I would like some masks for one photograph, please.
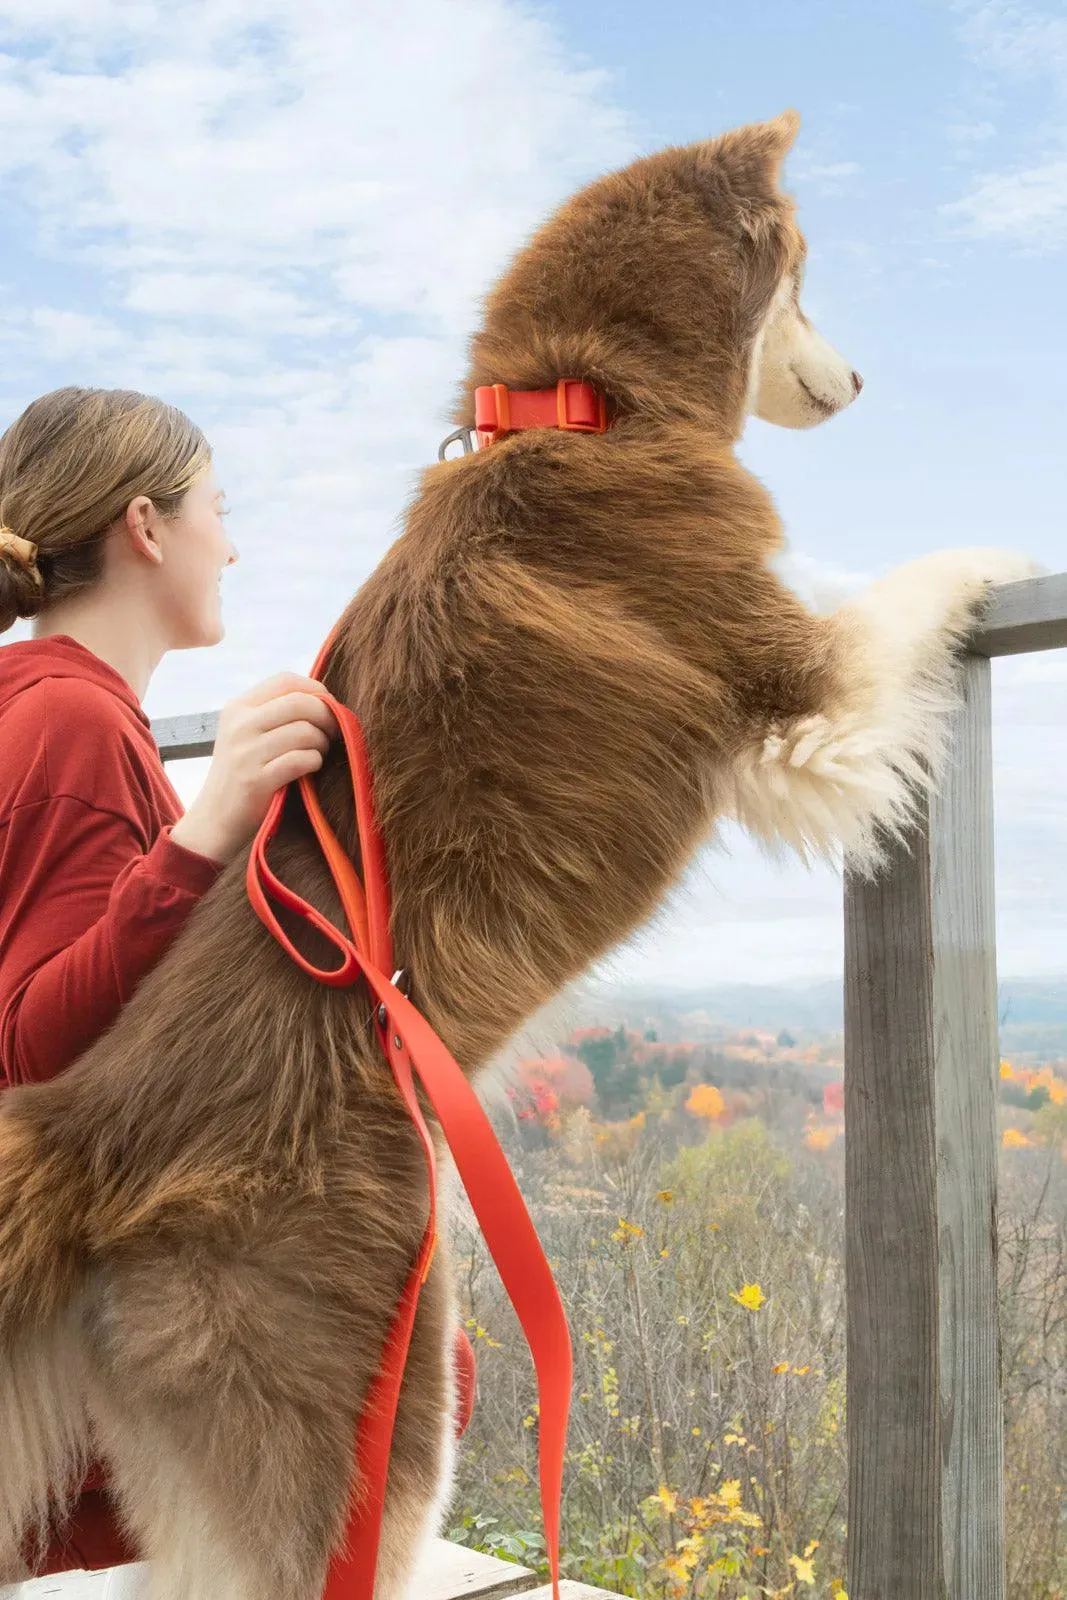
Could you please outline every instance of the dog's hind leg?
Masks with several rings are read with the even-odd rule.
[[[387,1321],[348,1306],[314,1279],[317,1261],[300,1256],[297,1271],[272,1240],[245,1241],[241,1248],[189,1242],[164,1256],[154,1241],[97,1277],[92,1320],[88,1401],[101,1452],[110,1464],[113,1489],[132,1542],[150,1566],[147,1600],[319,1600],[332,1553],[343,1540],[352,1485],[357,1416],[380,1357]],[[400,1600],[443,1471],[441,1437],[448,1415],[443,1271],[436,1266],[423,1290],[402,1391],[389,1482],[378,1594],[382,1600]],[[360,1287],[359,1243],[346,1280]]]
[[[323,1480],[327,1442],[317,1449],[315,1418],[301,1418],[295,1427],[272,1402],[273,1428],[264,1419],[254,1434],[248,1427],[248,1412],[242,1398],[235,1406],[216,1400],[214,1428],[188,1431],[108,1405],[106,1414],[97,1413],[97,1430],[110,1467],[112,1492],[133,1545],[148,1564],[143,1600],[320,1600],[339,1510],[332,1517],[315,1494]],[[220,1476],[242,1456],[237,1471]],[[343,1499],[345,1462],[339,1464]]]
[[[177,1441],[151,1422],[113,1415],[99,1428],[111,1467],[112,1486],[133,1542],[149,1562],[145,1600],[320,1600],[332,1551],[338,1543],[349,1492],[355,1431],[345,1425],[341,1450],[336,1415],[288,1417],[276,1394],[252,1430],[246,1404],[215,1403],[212,1434],[225,1442],[212,1454],[212,1438]],[[376,1600],[417,1600],[410,1586],[414,1573],[438,1532],[451,1493],[453,1452],[450,1417],[437,1406],[428,1418],[420,1395],[412,1392],[401,1408],[379,1553]],[[245,1462],[235,1475],[233,1467],[236,1441],[243,1441]],[[322,1493],[328,1483],[340,1491],[332,1506]]]
[[[69,1091],[62,1081],[13,1092],[0,1113],[0,1585],[26,1569],[25,1555],[45,1548],[54,1524],[63,1517],[66,1497],[75,1490],[86,1462],[89,1440],[84,1391],[83,1253],[80,1231],[89,1202],[81,1170],[68,1151],[57,1150],[41,1127]]]
[[[901,833],[913,815],[917,796],[936,781],[945,757],[957,695],[956,678],[960,648],[983,614],[995,586],[1034,575],[1034,565],[1019,555],[997,550],[975,549],[943,552],[917,560],[892,572],[828,618],[810,618],[810,629],[797,625],[795,603],[790,596],[788,647],[778,669],[783,682],[819,678],[808,669],[813,655],[824,665],[818,702],[800,713],[771,719],[735,754],[728,809],[768,847],[789,845],[804,857],[844,853],[853,867],[866,872],[879,865],[886,836]]]
[[[25,1553],[46,1548],[51,1529],[63,1519],[65,1492],[72,1492],[82,1477],[89,1453],[89,1430],[84,1399],[82,1326],[78,1308],[70,1305],[44,1323],[20,1329],[0,1351],[0,1417],[4,1426],[0,1447],[0,1586],[27,1575]]]
[[[110,1466],[113,1493],[131,1542],[150,1567],[147,1600],[319,1600],[329,1556],[343,1529],[352,1470],[355,1418],[373,1361],[343,1308],[277,1262],[266,1245],[246,1240],[241,1249],[191,1240],[164,1253],[153,1241],[113,1259],[95,1281],[91,1321],[88,1402],[100,1451]]]

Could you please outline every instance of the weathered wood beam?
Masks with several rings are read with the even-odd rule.
[[[218,712],[211,712],[158,719],[152,721],[152,731],[164,761],[211,756],[217,731]]]
[[[871,884],[849,876],[846,885],[846,1239],[849,1595],[854,1600],[1002,1600],[1005,1594],[1002,1420],[999,1382],[996,1203],[997,1167],[996,1107],[998,1062],[989,661],[973,655],[964,664],[954,761],[920,828],[905,846],[893,847],[888,871]]]
[[[1067,647],[1067,573],[1061,573],[1004,586],[998,590],[990,614],[972,642],[971,648],[978,654],[991,657],[1037,652]]]

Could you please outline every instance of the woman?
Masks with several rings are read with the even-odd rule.
[[[133,391],[66,388],[35,400],[0,439],[0,634],[19,617],[35,618],[34,639],[0,648],[0,1087],[43,1081],[62,1071],[105,1031],[142,978],[163,955],[219,872],[246,847],[278,787],[319,769],[336,727],[319,684],[291,673],[273,677],[226,706],[220,718],[215,752],[202,790],[185,815],[166,776],[141,703],[153,673],[167,651],[214,645],[221,639],[220,576],[238,557],[223,528],[223,498],[204,436],[179,410]],[[69,1529],[55,1538],[38,1571],[99,1568],[133,1560],[109,1507],[104,1470],[91,1473]],[[460,1393],[458,1432],[467,1424],[473,1389],[473,1359],[466,1336],[457,1331],[456,1362]]]

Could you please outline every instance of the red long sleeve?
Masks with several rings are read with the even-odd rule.
[[[0,707],[0,1084],[41,1081],[68,1067],[110,1025],[142,977],[156,964],[221,869],[175,844],[168,833],[182,809],[166,777],[144,714],[119,676],[83,651],[91,664],[86,677],[48,676],[26,686]]]
[[[0,1068],[10,1084],[45,1080],[62,1070],[111,1024],[141,978],[157,963],[216,874],[214,866],[180,849],[164,830],[146,854],[127,818],[66,795],[15,811],[0,845],[0,882],[8,883],[7,860],[11,855],[32,865],[22,875],[19,896],[5,897],[0,908],[0,991],[6,1002],[0,1015]]]

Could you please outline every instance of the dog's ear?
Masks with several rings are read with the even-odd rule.
[[[778,192],[781,167],[796,138],[800,125],[800,115],[794,110],[786,110],[777,117],[765,122],[744,125],[708,142],[705,148],[707,159],[727,175],[731,187],[736,192],[755,198],[769,198]]]

